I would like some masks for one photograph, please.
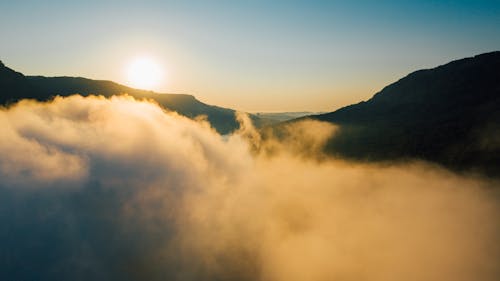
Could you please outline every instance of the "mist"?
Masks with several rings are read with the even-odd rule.
[[[498,280],[500,276],[500,195],[499,181],[474,175],[459,175],[433,164],[417,161],[379,165],[355,163],[322,155],[322,148],[328,138],[335,137],[336,128],[326,123],[308,120],[286,126],[287,139],[262,136],[252,125],[247,115],[239,114],[240,130],[223,138],[202,118],[194,120],[164,110],[152,101],[135,99],[125,96],[106,98],[97,96],[83,97],[76,95],[43,103],[26,100],[0,110],[0,280],[251,280],[274,281],[355,280],[435,280],[446,281],[475,280]]]

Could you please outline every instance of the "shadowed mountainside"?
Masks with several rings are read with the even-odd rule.
[[[257,112],[253,114],[260,118],[267,121],[269,125],[270,125],[298,118],[305,116],[320,114],[323,112]]]
[[[226,134],[238,128],[239,125],[235,118],[235,110],[205,104],[197,100],[194,96],[182,94],[161,94],[149,91],[135,89],[118,84],[111,81],[98,80],[94,80],[78,77],[58,77],[26,76],[7,67],[0,63],[0,104],[6,105],[22,99],[29,98],[41,101],[46,101],[57,95],[62,96],[68,96],[74,94],[78,94],[85,96],[92,94],[102,95],[106,97],[126,93],[136,98],[148,98],[154,100],[167,109],[175,111],[190,118],[202,115],[206,115],[208,120],[217,131],[222,134]],[[258,124],[261,120],[257,116],[252,115],[252,120]]]
[[[367,101],[345,107],[334,112],[307,117],[313,119],[330,122],[339,125],[339,131],[327,144],[327,151],[335,155],[359,160],[378,161],[416,158],[436,162],[457,170],[473,170],[493,175],[500,175],[500,52],[497,51],[459,60],[431,69],[417,71],[386,87]]]

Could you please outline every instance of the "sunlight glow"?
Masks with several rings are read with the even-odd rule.
[[[133,87],[139,88],[141,89],[152,90],[157,87],[163,82],[164,78],[164,72],[162,68],[154,59],[147,57],[141,57],[132,61],[128,66],[127,71],[127,75],[128,83]]]

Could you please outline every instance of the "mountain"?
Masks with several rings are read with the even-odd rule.
[[[255,115],[261,119],[266,121],[264,125],[270,125],[290,120],[298,118],[315,114],[319,114],[322,112],[258,112],[253,114]]]
[[[345,107],[331,113],[309,116],[308,118],[334,123],[339,126],[339,131],[328,143],[326,149],[331,154],[352,159],[373,161],[400,160],[417,158],[439,163],[456,170],[477,171],[491,175],[500,175],[500,52],[497,51],[459,60],[431,69],[419,70],[384,88],[367,101]]]
[[[34,86],[27,82],[26,78],[22,73],[16,72],[11,69],[7,67],[0,61],[0,104],[5,104],[8,102],[18,100],[24,97],[30,97],[32,94],[37,92],[37,90]]]
[[[44,101],[49,99],[57,95],[62,96],[68,96],[74,94],[79,94],[83,96],[87,96],[91,94],[98,94],[108,97],[115,95],[126,93],[137,98],[149,98],[154,100],[167,109],[175,111],[185,116],[192,118],[201,115],[206,115],[208,120],[217,131],[222,134],[226,134],[238,128],[239,125],[235,118],[235,110],[209,105],[199,101],[194,97],[190,95],[180,94],[161,94],[149,91],[135,89],[118,84],[111,81],[98,80],[94,80],[78,77],[58,77],[26,76],[7,67],[0,61],[0,104],[5,105],[15,102],[21,99],[28,98]],[[259,123],[261,119],[256,116],[252,115],[253,121]]]

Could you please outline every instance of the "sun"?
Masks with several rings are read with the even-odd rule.
[[[135,59],[130,62],[127,68],[127,76],[128,82],[132,87],[149,90],[152,90],[156,88],[163,82],[164,78],[164,72],[161,66],[153,59],[149,57],[141,57]]]

